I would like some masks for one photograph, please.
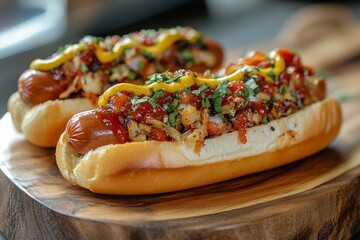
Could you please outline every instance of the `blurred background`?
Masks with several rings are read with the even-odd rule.
[[[0,0],[0,1],[0,116],[6,113],[6,103],[8,98],[17,88],[17,79],[22,72],[27,69],[31,61],[36,58],[46,58],[56,51],[58,47],[66,44],[77,43],[80,38],[85,35],[103,36],[117,34],[121,35],[145,28],[173,27],[180,25],[189,25],[209,36],[218,40],[227,52],[227,59],[233,59],[246,49],[255,48],[261,50],[269,50],[274,47],[290,47],[303,54],[305,63],[316,64],[326,70],[357,58],[360,53],[360,37],[359,33],[360,1],[296,1],[262,0],[142,0]]]

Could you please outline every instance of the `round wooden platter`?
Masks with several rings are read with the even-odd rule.
[[[141,196],[118,196],[100,195],[69,184],[60,175],[55,162],[54,149],[45,149],[36,147],[27,142],[13,127],[9,113],[0,120],[1,135],[0,142],[0,187],[1,191],[0,206],[0,230],[8,239],[201,239],[306,239],[310,238],[327,239],[341,239],[350,237],[360,229],[360,110],[359,87],[354,88],[352,82],[360,77],[360,70],[347,77],[341,76],[341,82],[333,78],[329,88],[344,88],[351,89],[355,96],[352,101],[342,102],[344,121],[343,126],[337,139],[327,148],[312,156],[292,164],[268,171],[212,185],[184,191],[164,194]]]

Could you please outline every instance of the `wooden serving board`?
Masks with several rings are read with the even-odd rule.
[[[70,185],[60,175],[55,162],[54,149],[45,149],[36,147],[27,142],[13,127],[9,113],[0,120],[0,188],[1,192],[0,205],[0,230],[8,239],[172,239],[197,239],[201,238],[218,239],[305,239],[309,238],[330,239],[348,238],[360,229],[360,77],[359,63],[336,74],[328,83],[330,92],[341,93],[348,101],[342,102],[344,120],[342,129],[337,139],[326,149],[312,156],[295,163],[269,171],[195,189],[165,194],[142,196],[111,196],[95,194],[87,190]]]

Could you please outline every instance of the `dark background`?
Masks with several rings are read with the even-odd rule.
[[[322,3],[326,2],[302,1],[228,0],[224,1],[210,0],[178,0],[174,1],[156,0],[108,1],[104,0],[76,0],[65,3],[63,21],[59,27],[54,27],[41,36],[30,40],[25,39],[21,44],[14,44],[16,50],[12,53],[1,54],[4,49],[0,48],[0,116],[6,113],[6,102],[9,97],[17,88],[17,80],[19,76],[29,65],[34,58],[46,58],[56,51],[59,46],[70,43],[75,43],[84,35],[90,35],[103,36],[115,34],[120,35],[146,28],[173,27],[179,25],[189,25],[209,36],[218,40],[227,51],[240,48],[274,39],[291,15],[309,5]],[[1,33],[44,12],[42,8],[37,6],[23,7],[15,1],[0,0],[0,42],[5,41]],[[341,3],[350,6],[355,17],[360,20],[360,3],[351,1],[341,1]],[[36,32],[38,26],[34,26],[30,33]],[[53,0],[58,4],[63,0]],[[27,35],[24,31],[22,38]]]

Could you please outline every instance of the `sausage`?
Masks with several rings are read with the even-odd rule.
[[[68,142],[73,148],[77,153],[84,154],[93,149],[95,149],[101,146],[120,143],[120,140],[117,139],[114,134],[96,115],[94,110],[91,110],[83,112],[74,115],[68,122],[65,130],[68,137]]]
[[[57,78],[54,74],[50,72],[45,72],[31,69],[27,69],[19,78],[18,85],[18,90],[22,99],[28,104],[32,106],[45,102],[49,100],[53,100],[57,99],[62,92],[66,90],[67,86],[65,79],[61,77]]]

